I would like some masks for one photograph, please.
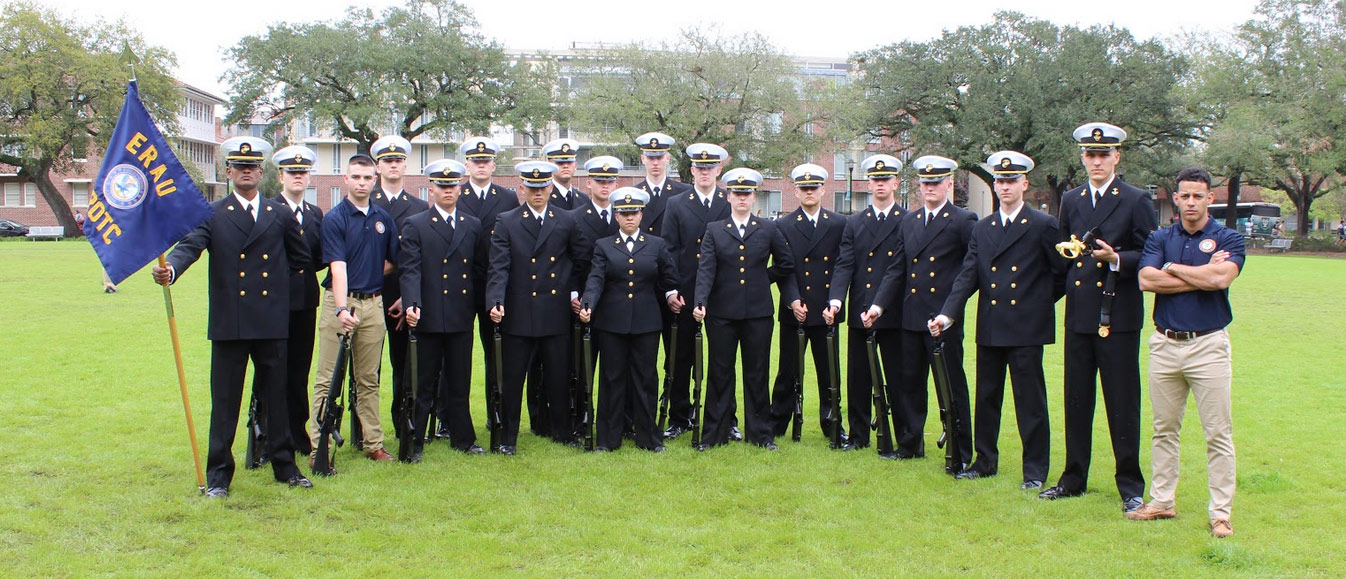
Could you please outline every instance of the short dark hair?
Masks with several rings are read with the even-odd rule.
[[[1176,180],[1177,183],[1186,182],[1200,182],[1205,184],[1209,190],[1212,185],[1212,178],[1209,172],[1198,167],[1189,167],[1181,170],[1177,175]]]
[[[356,154],[348,159],[348,166],[360,166],[375,167],[375,162],[371,157],[365,154]]]

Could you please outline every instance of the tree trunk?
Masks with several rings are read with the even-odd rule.
[[[1309,215],[1311,206],[1314,196],[1308,193],[1301,195],[1301,199],[1296,204],[1296,208],[1297,228],[1296,237],[1301,238],[1307,238],[1309,235],[1310,219]]]
[[[69,203],[66,199],[56,188],[51,180],[50,171],[53,163],[46,161],[39,161],[36,167],[21,166],[20,177],[31,179],[36,185],[44,200],[52,211],[59,225],[63,226],[66,237],[83,235],[75,220]]]
[[[1224,225],[1231,230],[1238,231],[1237,223],[1238,215],[1237,207],[1241,192],[1241,181],[1242,171],[1236,170],[1229,175],[1227,184],[1228,192],[1227,208],[1225,216]]]

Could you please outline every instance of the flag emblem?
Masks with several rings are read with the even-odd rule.
[[[105,201],[113,207],[124,210],[133,209],[142,203],[148,190],[148,181],[144,173],[134,166],[127,164],[119,164],[112,168],[104,182],[102,190]]]

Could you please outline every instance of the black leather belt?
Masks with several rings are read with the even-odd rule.
[[[1162,328],[1156,326],[1156,331],[1162,334],[1167,338],[1180,341],[1186,341],[1217,332],[1223,328],[1201,331],[1179,331]]]
[[[349,292],[349,297],[357,299],[370,299],[375,298],[381,296],[381,292],[367,293],[353,292]]]

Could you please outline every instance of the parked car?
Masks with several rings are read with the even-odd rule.
[[[5,219],[0,219],[0,237],[19,237],[26,236],[29,231],[28,227],[11,220]]]

